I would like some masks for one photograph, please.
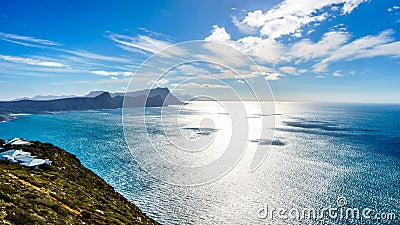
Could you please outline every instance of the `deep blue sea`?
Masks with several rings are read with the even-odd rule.
[[[333,224],[400,224],[400,104],[364,104],[276,103],[275,116],[276,121],[275,138],[277,144],[273,145],[262,165],[252,174],[248,170],[251,157],[244,155],[242,160],[226,175],[214,182],[194,187],[183,187],[171,185],[152,177],[141,167],[130,153],[124,137],[121,114],[121,110],[109,110],[70,112],[54,114],[22,115],[11,121],[0,123],[0,138],[5,139],[15,137],[52,143],[77,156],[83,164],[104,179],[118,191],[135,204],[144,212],[163,224]],[[359,213],[365,213],[367,217],[353,218],[345,218],[335,215],[325,215],[321,218],[293,218],[304,209],[314,209],[321,212],[323,208],[358,209]],[[196,102],[185,112],[204,116],[217,117],[225,114],[207,110],[207,102]],[[140,141],[143,134],[138,132],[135,147],[143,153],[152,146]],[[157,131],[156,121],[151,128],[155,140],[164,133]],[[200,135],[197,129],[188,129],[184,132],[194,132],[193,135]],[[223,128],[216,126],[215,132],[223,132]],[[135,123],[131,123],[131,130],[135,132]],[[156,114],[158,108],[148,110]],[[133,111],[132,115],[142,113]],[[389,218],[394,214],[396,218]]]

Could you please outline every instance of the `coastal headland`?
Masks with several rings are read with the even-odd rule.
[[[43,165],[36,169],[0,160],[0,223],[9,224],[158,224],[157,222],[142,213],[140,209],[117,192],[113,188],[97,175],[82,165],[74,155],[49,143],[34,142],[28,146],[18,146],[18,149],[29,152],[40,158],[48,158],[52,161],[52,165]],[[5,151],[15,147],[5,145]],[[4,141],[0,139],[0,145],[4,145]]]

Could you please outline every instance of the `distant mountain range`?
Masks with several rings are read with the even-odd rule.
[[[84,96],[72,95],[58,95],[60,96],[54,95],[37,95],[33,97],[28,98],[30,97],[17,98],[11,101],[31,100],[36,101],[56,100],[59,99],[71,98],[82,97],[87,97],[91,98],[99,96],[99,95],[104,93],[107,91],[91,91],[90,93]],[[192,98],[192,96],[187,94],[182,94],[184,95],[175,95],[176,98],[180,101],[186,101]],[[129,94],[133,95],[134,96],[139,96],[140,94],[144,95],[146,91],[148,92],[148,90],[143,90],[139,91],[131,92]],[[123,96],[126,94],[123,92],[118,92],[116,93],[110,93],[111,97],[119,96]],[[157,90],[158,88],[154,89],[152,90]]]
[[[80,96],[70,95],[64,95],[60,96],[52,95],[36,95],[36,96],[29,98],[28,97],[18,98],[17,98],[12,101],[29,100],[36,100],[34,101],[41,100],[51,100],[67,98],[79,97]]]
[[[110,93],[102,91],[94,91],[83,97],[77,97],[59,96],[59,99],[48,99],[57,96],[34,96],[38,98],[40,97],[44,97],[44,100],[35,100],[30,99],[28,100],[0,101],[0,114],[19,113],[44,113],[64,111],[84,110],[115,109],[125,107],[161,107],[163,106],[185,104],[171,94],[168,88],[157,88],[153,89],[148,89],[139,91],[124,93]]]

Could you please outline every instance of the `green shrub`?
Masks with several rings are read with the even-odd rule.
[[[31,213],[24,210],[24,209],[19,208],[15,208],[9,211],[8,214],[5,219],[11,222],[16,225],[20,225],[19,224],[23,225],[28,224],[33,224],[38,223],[41,221]]]

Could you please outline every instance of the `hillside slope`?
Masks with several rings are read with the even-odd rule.
[[[20,166],[15,164],[11,164],[5,161],[0,161],[0,224],[159,224],[141,212],[140,209],[119,194],[114,189],[98,176],[88,169],[81,165],[80,161],[73,155],[59,148],[47,143],[34,142],[32,145],[20,148],[40,158],[48,158],[53,162],[51,166],[43,166],[37,169]],[[0,143],[5,143],[1,139]]]

